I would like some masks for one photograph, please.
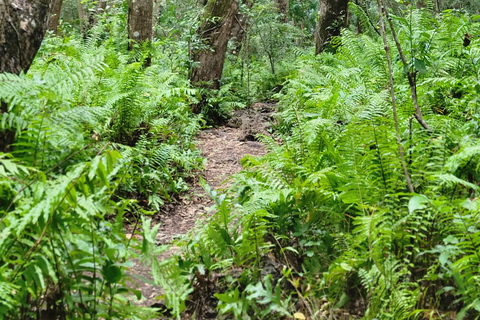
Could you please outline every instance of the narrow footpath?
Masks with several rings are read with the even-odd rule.
[[[198,147],[206,161],[205,170],[198,174],[214,189],[220,190],[228,188],[231,184],[231,176],[243,170],[240,161],[246,155],[260,156],[266,154],[263,145],[255,140],[256,134],[268,134],[271,119],[274,109],[274,105],[257,103],[248,109],[236,111],[227,125],[214,129],[201,130],[196,139]],[[195,179],[188,192],[175,201],[164,206],[152,219],[153,224],[161,223],[156,238],[157,246],[171,243],[174,238],[183,236],[190,231],[201,217],[205,216],[213,202],[199,184],[199,179]],[[145,298],[137,304],[144,306],[153,306],[160,302],[154,298],[163,294],[162,288],[153,284],[150,267],[136,260],[135,265],[129,272],[135,281],[135,285]],[[127,237],[132,236],[131,228],[127,228]]]

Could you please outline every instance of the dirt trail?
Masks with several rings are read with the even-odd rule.
[[[196,138],[197,144],[202,153],[203,157],[207,159],[206,168],[200,174],[213,189],[226,189],[230,184],[229,178],[243,169],[239,161],[246,155],[260,156],[266,153],[262,144],[253,140],[257,133],[267,134],[270,119],[273,112],[274,106],[269,104],[258,104],[253,105],[250,109],[237,111],[227,125],[218,128],[201,131]],[[207,213],[208,209],[213,203],[196,179],[187,194],[180,196],[180,200],[166,205],[152,219],[154,224],[161,224],[156,239],[157,245],[169,244],[175,237],[183,236],[194,227],[197,220]],[[136,285],[146,299],[139,303],[143,306],[151,306],[159,302],[155,298],[163,293],[161,288],[153,284],[149,268],[138,261],[134,261],[135,265],[129,272],[136,279]]]

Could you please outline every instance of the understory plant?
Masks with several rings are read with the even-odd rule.
[[[321,319],[345,312],[352,318],[373,319],[429,319],[446,317],[453,312],[458,320],[477,318],[480,310],[478,290],[479,209],[477,201],[479,186],[478,112],[480,47],[478,18],[447,10],[435,18],[429,10],[409,9],[402,18],[390,12],[387,39],[391,46],[392,72],[398,119],[393,118],[391,97],[388,89],[389,73],[382,39],[374,32],[369,35],[343,30],[336,54],[302,55],[295,60],[295,68],[276,97],[280,102],[275,122],[275,137],[259,137],[269,152],[261,158],[247,156],[242,161],[245,170],[235,177],[233,185],[222,195],[205,187],[215,201],[214,212],[183,244],[184,251],[176,264],[177,271],[189,274],[192,291],[189,298],[203,296],[202,304],[190,306],[197,314],[216,308],[219,317],[244,319],[289,317]],[[411,178],[410,189],[399,153],[398,142],[403,148],[406,168]],[[416,102],[427,126],[418,121]],[[400,44],[405,61],[401,59],[395,36]],[[472,41],[465,45],[464,36],[472,34]],[[412,87],[417,92],[417,102],[412,97]],[[367,19],[365,13],[356,19]],[[395,129],[397,120],[399,140]]]
[[[129,271],[141,247],[137,240],[125,236],[124,223],[140,224],[142,216],[158,212],[161,205],[187,188],[186,181],[204,164],[192,140],[201,123],[200,117],[191,115],[190,104],[196,94],[184,76],[158,64],[144,68],[142,59],[148,56],[143,50],[151,50],[153,59],[163,60],[162,52],[143,47],[129,53],[126,49],[126,36],[122,30],[122,15],[108,17],[84,39],[48,36],[27,75],[0,74],[0,100],[9,107],[1,116],[0,131],[15,134],[14,142],[5,153],[0,153],[0,319],[154,319],[157,309],[139,307],[133,302],[142,298]],[[138,232],[148,232],[146,226]]]

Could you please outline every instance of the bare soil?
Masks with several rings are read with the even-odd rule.
[[[240,161],[246,155],[260,156],[265,154],[265,150],[262,144],[256,141],[257,134],[268,134],[271,118],[275,105],[258,103],[247,109],[236,111],[233,116],[227,124],[218,128],[204,130],[199,133],[196,139],[198,147],[206,161],[205,170],[198,174],[214,189],[220,190],[228,188],[231,183],[231,176],[243,170]],[[174,238],[184,236],[206,215],[213,202],[199,184],[199,177],[192,184],[188,192],[182,195],[171,203],[167,204],[152,218],[153,224],[161,224],[156,237],[157,245],[170,244]],[[141,291],[144,299],[134,303],[144,306],[157,306],[159,301],[155,299],[163,294],[161,287],[154,285],[150,267],[136,260],[135,265],[129,272],[135,282],[134,286]],[[126,226],[127,236],[132,236],[134,226]],[[166,256],[173,254],[175,249],[169,251]]]

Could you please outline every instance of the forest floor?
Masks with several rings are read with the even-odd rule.
[[[209,184],[212,189],[221,190],[228,188],[231,184],[231,176],[243,170],[240,161],[246,155],[260,156],[265,154],[264,146],[254,138],[258,134],[268,134],[275,106],[274,104],[257,103],[247,109],[235,111],[233,116],[226,125],[217,128],[200,131],[196,139],[198,147],[206,161],[205,170],[200,172],[188,191],[164,206],[152,218],[152,225],[160,224],[156,239],[157,246],[171,243],[174,238],[181,237],[186,234],[208,215],[213,202],[205,191],[200,185],[198,176],[200,176]],[[163,290],[154,284],[150,267],[135,259],[135,265],[129,272],[135,282],[134,287],[141,291],[144,299],[136,303],[142,306],[158,306],[159,300],[155,299],[163,294]],[[180,249],[174,247],[158,258],[167,258]],[[126,225],[127,237],[131,237],[133,232],[133,225]]]

